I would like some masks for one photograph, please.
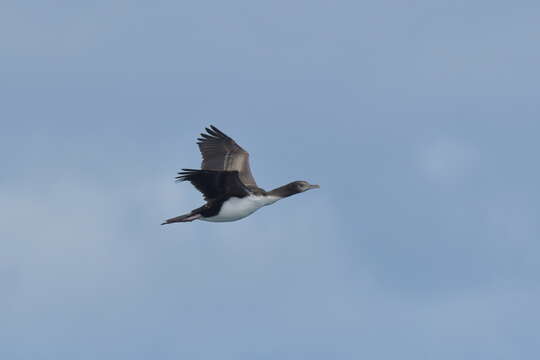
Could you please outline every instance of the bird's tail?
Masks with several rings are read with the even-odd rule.
[[[172,218],[168,219],[160,225],[162,225],[169,224],[177,222],[190,222],[197,219],[201,217],[201,214],[192,212],[192,213],[182,215]]]

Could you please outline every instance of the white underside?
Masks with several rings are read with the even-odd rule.
[[[233,197],[224,202],[219,212],[216,216],[205,218],[199,218],[199,220],[214,222],[227,222],[239,220],[250,215],[254,212],[262,207],[273,203],[280,199],[279,197],[269,196],[259,196],[252,195],[242,198]]]

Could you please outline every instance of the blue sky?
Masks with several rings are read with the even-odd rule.
[[[255,2],[99,1],[3,2],[0,6],[1,105],[0,248],[0,356],[4,359],[443,359],[538,359],[540,226],[539,113],[540,5],[532,1],[416,1]],[[218,126],[249,150],[258,185],[269,189],[297,179],[321,184],[321,189],[284,200],[239,222],[220,224],[198,222],[160,227],[159,222],[201,205],[201,196],[188,184],[174,184],[175,171],[201,164],[195,138],[209,123]]]

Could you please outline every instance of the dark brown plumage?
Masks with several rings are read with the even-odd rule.
[[[203,195],[205,200],[214,200],[220,198],[225,194],[230,197],[230,196],[243,197],[249,195],[249,191],[239,178],[239,171],[196,170],[192,169],[182,169],[183,171],[178,173],[179,176],[176,177],[177,181],[190,181]]]
[[[201,166],[202,170],[238,171],[240,180],[247,186],[257,186],[250,169],[249,160],[249,153],[241,147],[231,138],[213,126],[206,128],[207,134],[201,133],[201,138],[198,138],[198,145],[202,155],[203,159]]]
[[[197,219],[214,222],[225,222],[238,220],[247,216],[264,206],[272,204],[280,199],[318,187],[318,185],[312,185],[304,181],[296,181],[267,192],[257,186],[250,169],[249,162],[249,154],[232,139],[214,126],[205,129],[209,134],[202,133],[197,143],[201,152],[203,159],[200,170],[192,169],[182,169],[176,178],[177,181],[189,181],[203,194],[206,204],[185,214],[167,220],[162,224],[168,224],[178,222],[189,222]]]

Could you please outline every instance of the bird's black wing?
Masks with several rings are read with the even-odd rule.
[[[198,138],[198,145],[203,158],[201,167],[203,170],[238,171],[240,180],[247,186],[257,186],[250,169],[249,160],[249,153],[240,146],[232,139],[214,126],[206,128],[207,133],[202,133],[200,138]]]
[[[182,169],[182,172],[179,172],[176,178],[177,181],[190,181],[204,196],[205,200],[210,200],[220,198],[224,196],[228,196],[243,197],[249,195],[249,192],[239,177],[239,171],[226,171],[206,170]]]

